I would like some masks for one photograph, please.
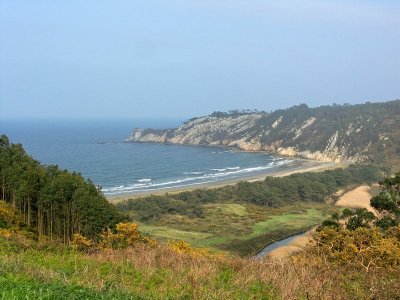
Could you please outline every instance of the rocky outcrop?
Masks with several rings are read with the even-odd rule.
[[[400,149],[399,141],[400,133],[400,100],[383,103],[369,103],[361,105],[328,106],[315,108],[310,108],[305,105],[295,106],[286,110],[279,110],[272,113],[258,112],[248,113],[215,113],[209,116],[191,119],[178,128],[161,130],[135,128],[127,142],[148,142],[199,145],[213,145],[233,147],[246,151],[266,151],[286,156],[295,156],[324,161],[339,161],[343,160],[358,161],[377,160],[380,155],[387,156]]]

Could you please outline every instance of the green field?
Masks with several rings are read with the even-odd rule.
[[[192,218],[180,215],[171,215],[149,222],[139,222],[141,232],[160,240],[184,240],[197,247],[206,247],[218,251],[226,251],[243,255],[250,255],[260,250],[266,245],[272,242],[306,230],[320,223],[338,209],[332,205],[317,203],[297,203],[274,209],[251,204],[225,203],[207,204],[201,206],[205,213],[204,218]]]

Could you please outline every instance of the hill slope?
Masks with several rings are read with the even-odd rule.
[[[127,141],[136,142],[149,142],[183,144],[200,145],[218,145],[234,147],[248,151],[265,151],[287,156],[298,156],[306,158],[329,161],[346,160],[383,162],[400,154],[400,99],[391,102],[379,103],[369,103],[358,105],[339,105],[310,108],[304,104],[284,110],[278,110],[272,113],[260,112],[242,112],[224,113],[218,112],[207,116],[191,119],[178,128],[160,130],[135,128],[131,136]]]

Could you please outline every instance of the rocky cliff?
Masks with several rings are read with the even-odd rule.
[[[207,116],[191,119],[178,128],[161,130],[135,128],[131,136],[127,141],[134,142],[148,142],[182,144],[199,145],[218,145],[232,147],[247,151],[265,151],[287,156],[295,156],[326,161],[338,161],[343,160],[358,161],[384,161],[393,157],[400,158],[400,100],[381,103],[369,103],[358,105],[338,105],[310,108],[305,104],[270,113],[260,112],[249,112],[217,113]]]

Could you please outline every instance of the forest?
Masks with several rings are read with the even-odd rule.
[[[107,227],[112,227],[126,218],[112,205],[108,202],[96,186],[89,180],[85,180],[79,173],[64,171],[53,165],[43,165],[29,156],[20,144],[11,144],[7,136],[3,135],[0,138],[0,171],[1,199],[13,205],[18,210],[27,226],[35,231],[39,237],[45,236],[53,240],[59,240],[65,243],[69,242],[75,233],[80,233],[88,237],[94,237]]]

